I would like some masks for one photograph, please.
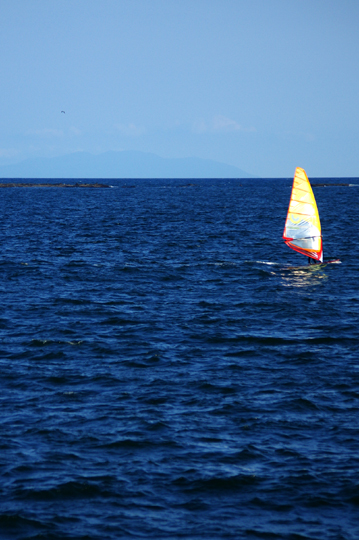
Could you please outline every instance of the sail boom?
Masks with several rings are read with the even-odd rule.
[[[299,237],[297,238],[283,237],[285,241],[290,240],[288,241],[297,240],[305,240],[317,238],[322,238],[321,234],[320,236],[315,236]]]

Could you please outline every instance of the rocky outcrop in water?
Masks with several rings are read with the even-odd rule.
[[[74,184],[56,183],[1,183],[0,188],[13,188],[11,187],[19,188],[27,188],[31,187],[42,188],[110,188],[111,186],[107,184],[95,183],[76,183]]]

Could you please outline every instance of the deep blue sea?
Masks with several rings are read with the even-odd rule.
[[[293,179],[249,180],[107,180],[113,189],[69,188],[1,188],[0,318],[0,540],[71,539],[112,540],[124,538],[165,539],[359,539],[359,246],[358,231],[359,187],[313,187],[321,218],[325,259],[340,258],[343,263],[314,268],[290,269],[307,261],[285,245],[282,236]]]

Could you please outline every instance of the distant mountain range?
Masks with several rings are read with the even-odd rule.
[[[137,151],[124,151],[118,152],[110,151],[97,155],[83,152],[79,152],[52,158],[38,158],[28,159],[19,163],[0,167],[0,178],[107,178],[111,179],[118,178],[249,178],[254,177],[239,168],[212,160],[192,157],[188,158],[163,158],[154,154]]]

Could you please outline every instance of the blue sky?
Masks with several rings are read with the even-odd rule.
[[[309,176],[359,176],[359,2],[355,0],[14,0],[0,0],[0,165],[33,157],[49,157],[80,151],[99,153],[109,150],[138,150],[155,153],[163,157],[184,157],[193,156],[212,159],[237,166],[252,174],[264,177],[291,177],[297,165],[305,168]]]

